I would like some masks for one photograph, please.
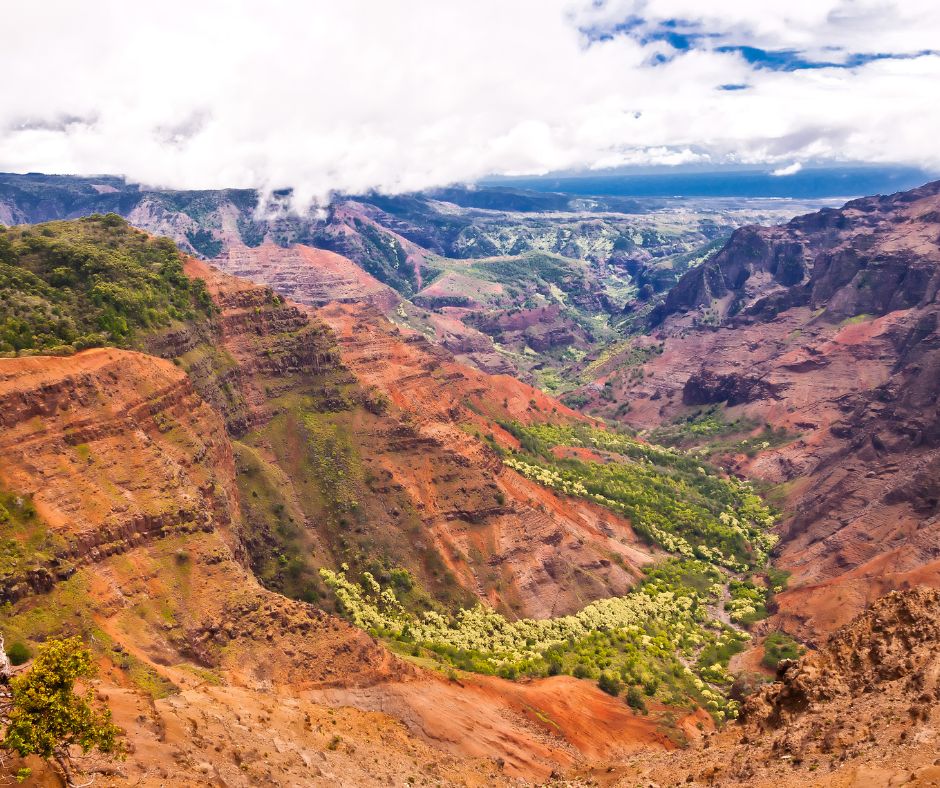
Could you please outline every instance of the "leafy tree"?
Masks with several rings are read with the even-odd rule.
[[[2,744],[5,749],[11,750],[23,757],[33,754],[55,761],[68,780],[71,774],[70,748],[77,745],[85,753],[95,749],[105,753],[120,754],[122,748],[119,739],[120,729],[111,722],[111,712],[95,703],[93,689],[80,696],[74,692],[76,680],[94,675],[94,665],[91,654],[78,636],[66,639],[50,641],[41,648],[33,664],[27,672],[11,681],[12,694],[8,716],[9,722]]]

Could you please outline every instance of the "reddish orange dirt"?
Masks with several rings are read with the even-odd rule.
[[[233,244],[224,260],[215,261],[234,277],[248,276],[254,282],[272,287],[284,296],[306,305],[321,305],[332,301],[369,303],[384,309],[391,309],[401,300],[395,291],[380,282],[347,258],[329,251],[299,244],[284,249],[270,242],[254,248]]]
[[[380,709],[411,722],[425,739],[450,752],[468,752],[472,755],[499,759],[507,775],[541,781],[582,761],[611,761],[642,751],[675,749],[675,745],[659,727],[659,715],[637,716],[621,701],[598,691],[592,684],[566,676],[512,683],[491,677],[461,674],[459,681],[439,680],[427,683],[406,682],[352,690],[322,690],[309,694],[312,699],[332,704],[349,705],[368,710]],[[714,728],[710,718],[702,711],[682,717],[678,722],[694,738]]]
[[[270,418],[263,375],[296,374],[329,361],[323,326],[291,305],[271,307],[271,294],[190,261],[188,272],[206,277],[221,309],[222,346],[238,366],[225,368],[243,397],[207,403],[178,364],[141,353],[114,349],[89,350],[72,356],[0,360],[0,482],[7,491],[31,495],[51,541],[46,564],[9,580],[3,591],[12,604],[4,627],[36,640],[75,627],[107,644],[96,686],[127,733],[129,756],[125,763],[105,766],[97,784],[257,784],[261,782],[383,784],[413,772],[445,784],[492,785],[560,773],[600,754],[672,746],[649,718],[642,718],[589,683],[565,678],[529,685],[473,676],[454,684],[394,657],[369,636],[334,617],[262,589],[245,567],[239,495],[229,434]],[[341,340],[340,348],[352,371],[397,397],[386,428],[408,423],[416,436],[434,441],[385,452],[383,461],[423,504],[429,532],[449,556],[457,543],[502,558],[499,573],[509,581],[494,603],[517,599],[521,610],[559,613],[630,586],[635,576],[607,558],[618,551],[629,568],[649,561],[627,523],[585,502],[574,506],[503,467],[483,442],[459,427],[454,411],[482,429],[493,425],[483,408],[496,398],[498,414],[528,420],[554,408],[563,419],[577,416],[540,393],[509,378],[494,378],[438,358],[428,346],[407,339],[369,311],[386,366],[357,360],[361,345]],[[478,522],[463,520],[459,487],[493,482],[508,501]],[[154,341],[161,349],[191,355],[193,338],[175,330]],[[407,374],[422,375],[427,386],[406,394]],[[277,337],[278,356],[262,353],[266,334]],[[440,481],[440,457],[448,457],[454,480]],[[439,726],[446,703],[455,711],[449,728]],[[478,587],[475,573],[455,563],[469,585]],[[345,692],[354,708],[334,709]],[[200,380],[207,397],[217,397],[215,388]],[[55,780],[38,766],[36,780]]]
[[[395,415],[406,423],[410,441],[376,453],[376,462],[402,486],[416,506],[441,558],[465,588],[514,614],[544,618],[574,611],[596,598],[624,593],[639,576],[638,568],[652,560],[653,551],[641,544],[626,520],[587,502],[561,497],[505,467],[481,437],[488,435],[507,444],[515,441],[496,425],[495,419],[519,420],[525,423],[551,418],[576,420],[580,416],[543,393],[508,376],[490,375],[454,362],[446,352],[429,344],[422,336],[399,329],[376,310],[359,305],[332,304],[315,312],[337,334],[340,358],[364,385],[376,388],[389,398]]]
[[[285,388],[285,378],[298,394],[316,390],[318,370],[342,363],[362,390],[382,393],[390,405],[381,415],[360,409],[351,422],[357,450],[369,474],[380,481],[375,497],[363,490],[370,522],[380,532],[375,538],[394,538],[404,545],[415,538],[402,512],[414,511],[419,522],[423,540],[471,598],[484,598],[510,615],[545,617],[573,612],[597,598],[625,593],[639,577],[641,566],[651,561],[655,552],[641,543],[626,520],[589,502],[561,497],[507,468],[485,440],[488,435],[508,446],[515,442],[495,420],[582,419],[577,414],[541,392],[507,376],[491,375],[455,362],[448,353],[417,334],[399,329],[377,307],[334,303],[304,314],[291,304],[272,309],[267,291],[194,261],[188,264],[189,274],[203,278],[222,306],[220,346],[237,360],[241,373],[238,380],[251,416],[232,415],[234,425],[263,423],[272,416],[265,391]],[[286,467],[284,483],[295,499],[305,494]],[[271,371],[270,347],[278,350],[286,364]],[[276,447],[268,446],[265,457],[276,454]],[[321,544],[330,536],[319,534]]]
[[[172,363],[130,351],[101,349],[66,357],[0,360],[3,465],[0,480],[6,489],[34,495],[37,511],[59,545],[40,594],[24,579],[7,590],[14,602],[7,627],[29,627],[41,610],[58,610],[112,642],[96,686],[128,733],[129,758],[99,783],[248,785],[270,780],[378,785],[416,770],[448,784],[493,785],[512,777],[541,778],[603,751],[667,745],[649,723],[584,681],[556,680],[543,686],[472,678],[462,687],[399,661],[361,631],[310,607],[262,590],[238,561],[241,550],[234,525],[240,516],[229,443],[219,416],[195,395],[185,375]],[[433,728],[445,701],[460,711],[451,728]],[[358,696],[362,710],[330,708]]]

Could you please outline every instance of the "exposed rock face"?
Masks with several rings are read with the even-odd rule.
[[[577,610],[583,599],[619,594],[633,583],[637,566],[652,560],[624,520],[581,501],[560,498],[504,467],[493,450],[466,429],[512,441],[495,422],[495,418],[533,421],[550,412],[554,418],[578,418],[574,413],[539,391],[506,376],[491,376],[457,363],[419,334],[402,333],[372,308],[334,304],[317,312],[337,333],[341,357],[361,382],[382,391],[392,404],[387,418],[374,426],[362,455],[372,454],[372,473],[379,473],[390,489],[399,488],[417,513],[426,537],[461,585],[511,613],[541,617]],[[611,552],[622,557],[622,565],[610,560]]]
[[[106,695],[131,744],[129,758],[103,784],[212,783],[248,785],[285,779],[382,784],[410,770],[416,758],[446,784],[495,785],[518,778],[543,779],[588,757],[673,746],[655,726],[586,682],[556,678],[521,688],[492,677],[470,691],[401,662],[367,635],[319,609],[262,589],[247,568],[252,558],[250,515],[259,508],[235,469],[248,455],[264,458],[290,512],[314,534],[324,525],[294,507],[304,475],[286,461],[303,456],[290,431],[270,431],[301,401],[301,414],[355,425],[374,488],[375,531],[415,554],[439,554],[467,589],[511,610],[552,613],[582,606],[584,596],[605,596],[627,588],[647,554],[632,546],[629,525],[588,505],[571,507],[510,471],[460,424],[495,428],[479,411],[497,401],[500,416],[530,419],[555,407],[565,419],[577,417],[546,396],[511,379],[495,379],[461,366],[417,335],[401,335],[372,307],[333,306],[327,317],[341,332],[339,350],[332,332],[312,314],[274,297],[273,293],[190,261],[188,274],[205,277],[219,310],[208,322],[150,336],[151,347],[176,361],[118,349],[90,350],[71,356],[0,359],[0,488],[33,499],[38,534],[14,534],[14,541],[40,538],[44,549],[25,575],[4,578],[3,630],[34,640],[76,630],[92,634],[102,651],[99,691]],[[405,530],[413,525],[394,505],[406,499],[419,514],[420,531]],[[333,692],[362,709],[326,710]],[[538,711],[539,706],[572,716],[559,723]],[[385,715],[365,710],[384,709],[408,723],[412,733]],[[616,550],[623,556],[623,567],[606,557]],[[358,384],[343,360],[374,390]],[[441,707],[456,713],[440,726]],[[356,761],[365,751],[371,757],[367,768]],[[316,554],[333,561],[322,543]]]
[[[125,579],[122,595],[113,587],[95,587],[95,579],[133,573],[133,567],[156,571],[161,561],[176,553],[176,561],[191,577],[192,584],[174,591],[157,584],[149,588],[155,605],[167,593],[175,624],[168,630],[138,630],[134,641],[140,649],[173,647],[190,653],[207,621],[226,621],[225,609],[234,604],[277,609],[286,621],[302,617],[307,606],[264,592],[240,564],[245,552],[237,536],[240,512],[232,448],[221,419],[194,391],[187,376],[170,362],[130,351],[98,348],[66,358],[38,357],[0,360],[0,399],[8,405],[0,438],[4,461],[0,476],[3,487],[31,497],[50,544],[55,545],[48,584],[30,588],[7,582],[5,598],[29,607],[54,604],[59,582],[75,579],[88,586],[90,613],[101,613],[101,624],[117,636],[128,622],[123,611],[148,594],[146,583],[134,591]],[[342,629],[350,640],[374,651],[361,665],[380,665],[387,659],[382,650],[356,630],[322,616],[309,626]],[[221,641],[199,651],[198,658],[203,664],[224,665]],[[309,680],[316,682],[312,663],[307,665]],[[95,608],[107,597],[113,607]],[[39,599],[29,593],[53,594]],[[252,634],[241,630],[242,639]]]
[[[788,224],[775,227],[746,227],[735,232],[726,246],[703,265],[684,276],[651,318],[656,325],[672,314],[699,309],[715,309],[720,320],[765,320],[789,308],[801,306],[824,310],[827,317],[835,321],[861,314],[879,315],[934,303],[940,282],[940,271],[937,266],[937,206],[940,202],[940,181],[915,190],[883,197],[869,197],[847,203],[842,209],[827,209],[791,220]]]
[[[682,392],[682,400],[684,404],[693,406],[720,403],[724,402],[731,406],[747,403],[755,400],[772,398],[781,399],[781,386],[768,383],[760,378],[741,374],[719,374],[704,368],[688,378]]]
[[[624,770],[624,779],[616,784],[625,786],[649,783],[736,786],[876,786],[905,785],[915,787],[936,785],[940,775],[937,753],[940,742],[940,591],[922,587],[886,595],[846,626],[835,632],[821,649],[780,664],[776,682],[763,686],[744,704],[742,721],[682,752],[636,758]]]
[[[762,689],[746,703],[744,717],[749,724],[768,730],[791,724],[820,710],[820,704],[836,701],[859,703],[875,692],[884,700],[888,694],[905,694],[913,709],[915,719],[929,716],[940,700],[940,590],[921,587],[910,591],[890,593],[879,600],[860,617],[833,634],[824,647],[797,660],[782,663],[778,671],[778,681]],[[806,734],[817,736],[822,732],[807,725]]]
[[[610,402],[596,398],[597,413],[614,417],[625,401],[631,408],[619,417],[638,429],[673,422],[703,405],[724,403],[726,419],[747,418],[754,424],[786,429],[795,438],[779,448],[727,458],[734,471],[780,485],[784,514],[778,564],[793,573],[788,592],[778,595],[779,611],[772,624],[816,643],[887,591],[919,583],[940,585],[940,492],[935,481],[940,463],[940,411],[937,399],[940,382],[937,285],[940,280],[940,182],[907,193],[852,201],[843,208],[800,217],[783,226],[740,230],[722,251],[683,278],[660,312],[656,338],[663,346],[641,364],[643,375],[618,372],[616,356],[603,366]]]
[[[467,605],[482,597],[509,614],[541,617],[573,612],[590,600],[626,592],[652,557],[624,520],[587,502],[566,500],[507,469],[479,435],[493,434],[512,442],[494,420],[575,419],[579,416],[537,390],[504,376],[494,377],[455,362],[450,354],[415,332],[400,331],[373,304],[332,304],[314,312],[281,300],[270,290],[224,274],[202,262],[189,260],[186,273],[204,279],[220,311],[211,323],[157,335],[149,340],[152,350],[177,358],[199,392],[224,417],[238,457],[243,489],[241,541],[247,546],[251,565],[260,573],[264,557],[280,552],[277,529],[296,529],[314,568],[379,557],[405,567],[435,596]],[[324,484],[315,453],[329,449],[308,444],[308,417],[332,432],[331,440],[347,444],[344,491],[356,503],[354,511],[336,511],[330,500],[338,491]],[[264,479],[273,499],[259,498],[251,478]]]
[[[0,435],[0,483],[5,491],[33,497],[37,534],[12,534],[12,541],[39,539],[57,548],[47,582],[32,588],[4,586],[3,629],[19,638],[42,639],[78,631],[94,639],[100,672],[96,685],[127,735],[129,756],[117,765],[85,758],[83,769],[103,768],[99,785],[225,784],[246,786],[288,776],[299,784],[332,779],[379,786],[412,769],[415,756],[447,783],[480,785],[509,783],[493,762],[474,757],[470,749],[458,746],[447,756],[386,715],[331,709],[301,696],[316,689],[414,685],[409,703],[395,705],[402,718],[413,721],[427,677],[400,661],[363,632],[311,606],[263,590],[242,564],[238,522],[241,516],[232,449],[223,421],[194,391],[185,373],[171,362],[134,352],[101,348],[66,358],[38,357],[0,360],[0,398],[4,420]],[[482,722],[497,720],[511,746],[537,746],[538,737],[523,713],[502,697],[498,680],[492,693],[463,720],[463,739]],[[572,759],[562,743],[542,762],[523,762],[511,773],[533,777]],[[39,763],[30,763],[35,779],[58,783]],[[0,770],[13,775],[22,763],[7,757]],[[509,756],[509,744],[488,750],[487,757]],[[596,689],[585,687],[596,701],[605,697]],[[364,752],[371,753],[368,766],[359,765]]]
[[[231,449],[217,415],[196,395],[188,379],[170,363],[139,354],[109,349],[92,350],[72,358],[29,358],[0,361],[0,410],[3,414],[0,447],[4,457],[3,482],[12,489],[33,494],[38,513],[61,538],[59,548],[49,561],[56,580],[73,574],[76,567],[127,550],[152,539],[230,526],[238,509],[231,478],[233,467]],[[30,589],[10,578],[3,594],[11,602]],[[134,479],[147,479],[130,498],[122,489]],[[161,435],[177,428],[174,444],[159,439]],[[82,508],[93,501],[96,516],[90,519]]]
[[[472,316],[467,320],[471,325],[505,345],[521,353],[527,347],[539,352],[574,345],[585,349],[593,339],[568,315],[563,313],[559,305],[553,305],[521,310],[513,313],[497,312]]]
[[[298,244],[285,249],[268,242],[256,248],[234,244],[224,256],[215,259],[214,264],[229,274],[272,287],[284,296],[304,305],[319,306],[335,300],[346,303],[359,302],[370,303],[385,309],[392,309],[401,299],[390,287],[381,283],[350,260],[332,252]]]

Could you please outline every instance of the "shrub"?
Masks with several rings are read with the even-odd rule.
[[[646,713],[647,709],[644,697],[642,692],[637,686],[632,686],[628,688],[626,695],[625,701],[631,708],[642,713]]]
[[[606,693],[613,696],[619,696],[623,688],[623,684],[620,679],[605,671],[601,673],[598,683],[599,688]]]
[[[766,637],[764,644],[764,654],[761,664],[775,671],[780,661],[786,659],[797,659],[801,653],[801,649],[798,643],[790,636],[782,632],[773,632]]]
[[[32,657],[32,653],[29,647],[21,641],[15,641],[6,648],[6,653],[13,665],[17,666],[25,663]]]
[[[583,679],[590,678],[592,674],[591,670],[587,665],[580,663],[574,667],[572,675],[576,678]]]

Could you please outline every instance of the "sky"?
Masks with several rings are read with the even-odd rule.
[[[3,5],[4,43],[0,50],[0,171],[124,175],[133,181],[161,188],[293,188],[298,208],[327,201],[331,192],[410,191],[497,176],[659,165],[663,167],[757,165],[785,179],[807,166],[845,162],[901,164],[940,173],[940,4],[933,0],[707,0],[346,0],[340,1],[169,0],[149,4],[121,0],[8,0]]]

